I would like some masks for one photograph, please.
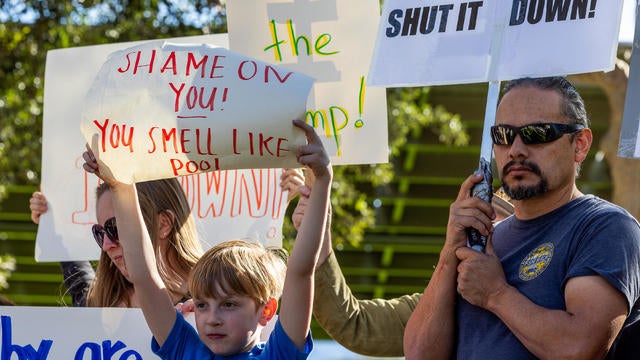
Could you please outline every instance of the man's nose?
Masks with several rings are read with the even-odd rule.
[[[516,159],[519,158],[526,157],[528,153],[528,145],[525,144],[522,140],[521,136],[517,133],[516,135],[513,142],[509,147],[509,154],[510,158]]]

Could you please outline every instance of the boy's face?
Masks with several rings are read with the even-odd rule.
[[[248,351],[260,341],[260,334],[263,327],[259,323],[265,306],[257,306],[254,300],[250,297],[231,294],[215,298],[194,299],[196,327],[201,341],[213,352],[218,355],[231,355]]]

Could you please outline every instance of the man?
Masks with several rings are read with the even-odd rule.
[[[469,196],[470,188],[482,179],[481,175],[470,176],[463,184],[457,199],[451,206],[446,239],[437,267],[405,330],[404,348],[407,359],[437,358],[447,359],[455,356],[460,359],[603,358],[625,322],[633,323],[638,315],[635,311],[627,318],[640,293],[640,225],[626,211],[597,197],[581,194],[575,183],[582,162],[587,156],[592,140],[583,101],[573,86],[562,77],[527,79],[513,80],[506,88],[496,113],[496,124],[492,129],[495,159],[503,188],[514,204],[515,215],[493,227],[491,221],[495,215],[490,205],[478,198]],[[468,226],[491,238],[485,254],[464,246]]]

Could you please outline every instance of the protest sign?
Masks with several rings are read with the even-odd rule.
[[[85,308],[25,307],[11,306],[9,307],[0,307],[0,321],[1,333],[0,358],[4,360],[15,359],[19,360],[44,359],[128,359],[132,360],[151,359],[160,359],[151,350],[151,334],[140,309],[110,308]]]
[[[592,0],[512,0],[490,1],[438,0],[385,0],[369,77],[369,85],[391,87],[454,84],[508,80],[526,76],[536,77],[556,75],[564,75],[612,69],[616,55],[618,34],[623,0],[600,1]]]
[[[152,335],[140,309],[126,308],[85,308],[0,306],[0,330],[1,334],[0,353],[0,360],[58,360],[62,359],[91,360],[144,360],[159,359],[151,350]],[[267,324],[261,334],[260,341],[267,340],[277,320],[277,314]],[[184,318],[195,328],[194,313],[187,313]]]
[[[147,42],[130,42],[52,50],[48,52],[45,73],[41,189],[47,198],[49,210],[41,217],[36,240],[35,257],[37,261],[97,260],[101,252],[91,235],[91,227],[95,222],[95,191],[98,181],[96,177],[83,171],[81,154],[86,142],[79,128],[84,99],[101,67],[111,53]],[[232,170],[204,173],[179,177],[192,209],[204,248],[228,239],[250,237],[270,246],[280,246],[282,236],[281,230],[287,203],[287,194],[282,192],[278,184],[283,169]],[[166,39],[174,43],[209,44],[226,47],[228,43],[227,34]]]
[[[338,165],[351,164],[382,163],[388,161],[388,148],[386,95],[384,89],[366,87],[366,82],[379,16],[379,0],[353,0],[347,1],[325,0],[314,1],[304,0],[253,0],[227,2],[227,14],[230,50],[240,53],[296,71],[305,72],[316,79],[307,107],[306,120],[316,128],[332,158],[332,162]]]
[[[304,116],[307,97],[313,81],[311,77],[233,53],[224,48],[205,45],[186,45],[158,41],[138,45],[112,53],[102,67],[86,97],[81,122],[81,128],[86,140],[90,144],[103,173],[123,182],[131,183],[225,169],[296,167],[295,150],[306,142],[303,132],[292,125],[291,120]]]

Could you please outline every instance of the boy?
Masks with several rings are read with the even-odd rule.
[[[85,160],[84,168],[112,184],[114,203],[119,235],[131,281],[139,297],[140,305],[153,336],[152,349],[164,359],[305,359],[313,348],[309,331],[313,298],[313,283],[314,271],[323,239],[327,217],[332,171],[329,159],[318,136],[312,127],[299,120],[294,120],[293,124],[305,132],[308,144],[297,148],[297,162],[312,169],[316,180],[310,196],[310,202],[286,268],[286,276],[282,287],[281,308],[275,328],[268,341],[263,344],[258,343],[262,329],[277,310],[277,297],[280,287],[282,265],[266,250],[241,242],[222,244],[209,250],[194,267],[190,288],[194,299],[197,334],[175,309],[156,268],[154,250],[140,214],[135,186],[116,182],[101,175],[91,149],[82,154]]]

